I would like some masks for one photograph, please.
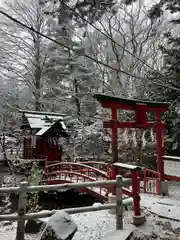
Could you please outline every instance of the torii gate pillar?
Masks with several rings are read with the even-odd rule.
[[[103,108],[107,108],[111,110],[111,119],[108,121],[104,121],[103,124],[104,128],[112,128],[112,164],[118,161],[117,133],[117,128],[141,128],[145,129],[156,128],[156,141],[157,163],[157,170],[160,176],[160,181],[164,181],[164,167],[163,160],[162,156],[164,155],[164,149],[163,136],[166,124],[161,120],[161,116],[168,110],[169,103],[160,102],[142,101],[127,99],[101,94],[97,94],[94,96],[100,103]],[[118,110],[129,110],[131,111],[134,110],[136,115],[136,119],[135,122],[128,121],[126,122],[122,122],[118,121]],[[155,122],[147,122],[147,112],[151,112],[155,114]],[[112,178],[115,179],[116,177],[116,169],[112,167]]]

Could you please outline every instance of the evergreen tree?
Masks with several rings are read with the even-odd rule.
[[[62,2],[57,2],[56,6],[53,4],[47,6],[45,3],[44,10],[47,19],[47,23],[49,27],[49,35],[61,43],[78,51],[78,53],[61,46],[53,42],[49,42],[48,47],[48,58],[46,61],[44,73],[46,77],[47,88],[45,89],[43,98],[45,107],[47,110],[65,113],[66,117],[66,123],[69,127],[71,137],[66,148],[66,153],[71,154],[75,152],[74,156],[87,153],[91,155],[89,144],[94,143],[92,149],[94,152],[96,147],[97,149],[99,145],[95,142],[96,134],[91,131],[89,135],[89,126],[95,123],[94,117],[96,114],[96,104],[94,104],[93,94],[97,91],[99,82],[97,77],[94,63],[83,56],[83,53],[90,54],[89,49],[91,48],[86,46],[86,37],[83,36],[84,28],[76,18],[74,13],[67,8]],[[82,145],[84,150],[82,152]],[[85,142],[86,140],[86,144],[82,144]],[[72,149],[69,152],[68,149]]]
[[[41,5],[47,5],[51,7],[53,6],[53,10],[51,13],[55,15],[57,11],[58,12],[60,13],[59,16],[64,16],[66,19],[67,9],[71,16],[73,18],[80,24],[78,25],[84,26],[87,24],[81,17],[81,16],[85,19],[92,23],[99,20],[102,16],[114,6],[116,2],[115,0],[88,0],[76,1],[72,2],[69,0],[40,0]],[[135,0],[126,0],[127,4],[129,4]],[[65,6],[67,5],[71,7],[72,11],[68,8]],[[47,11],[46,13],[48,14],[51,12]]]
[[[163,57],[163,65],[161,71],[165,77],[163,78],[156,73],[152,73],[153,77],[156,82],[160,80],[161,84],[157,87],[157,85],[152,81],[149,85],[151,93],[150,95],[153,100],[156,100],[170,102],[171,104],[169,111],[166,117],[166,121],[168,126],[169,142],[168,149],[169,153],[173,153],[178,154],[180,147],[180,103],[179,105],[180,99],[180,38],[178,34],[179,30],[180,16],[179,18],[180,8],[180,1],[162,0],[151,8],[149,15],[152,21],[156,21],[165,11],[169,11],[172,15],[172,19],[169,23],[171,27],[171,31],[167,31],[164,35],[165,41],[166,44],[159,46],[161,52]],[[172,14],[176,13],[175,18]]]
[[[91,115],[91,111],[95,112],[92,102],[92,94],[94,87],[97,89],[98,83],[96,80],[96,74],[92,70],[93,63],[82,56],[85,52],[85,42],[83,38],[77,38],[76,35],[77,30],[81,30],[79,27],[79,23],[72,21],[72,14],[67,7],[61,4],[56,8],[58,13],[53,15],[54,4],[52,8],[48,7],[50,17],[52,21],[50,25],[51,30],[50,32],[56,40],[76,50],[83,54],[78,54],[72,51],[60,46],[54,42],[49,43],[49,50],[48,58],[45,69],[46,69],[47,81],[50,88],[47,90],[45,98],[51,110],[56,110],[60,109],[62,113],[64,111],[68,115],[79,118],[82,116],[87,118]],[[47,11],[45,7],[45,12],[47,15]],[[57,20],[56,22],[55,18],[56,14]]]

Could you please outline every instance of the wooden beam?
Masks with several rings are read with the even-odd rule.
[[[127,105],[129,104],[124,104],[117,102],[112,102],[114,103],[107,101],[103,101],[105,102],[100,102],[103,108],[111,108],[109,109],[114,108],[124,110],[132,110],[130,111],[135,110],[135,106]]]
[[[62,209],[69,214],[81,213],[86,212],[98,211],[102,210],[115,209],[116,207],[116,203],[110,203],[112,204],[107,204],[96,206],[80,207],[76,208]],[[57,210],[45,210],[47,211],[32,213],[27,213],[24,218],[26,219],[24,220],[36,219],[40,218],[44,218],[49,217],[56,213]],[[19,219],[19,216],[16,214],[8,214],[4,215],[0,215],[0,221],[4,221],[6,220],[10,221],[14,221]],[[131,205],[133,202],[133,198],[126,198],[128,199],[123,199],[123,205]]]
[[[169,108],[167,107],[171,104],[166,102],[162,102],[148,101],[144,100],[130,99],[120,98],[116,96],[112,96],[101,94],[95,94],[94,96],[97,100],[98,101],[102,104],[109,103],[111,103],[111,106],[114,106],[114,104],[119,103],[125,106],[131,106],[135,107],[137,103],[138,104],[146,104],[147,106],[148,107],[157,109],[164,108]]]
[[[123,163],[117,162],[113,164],[113,166],[122,168],[128,170],[132,171],[137,170],[141,170],[141,167],[133,165]]]
[[[136,122],[140,128],[141,127],[142,127],[146,124],[147,120],[147,113],[146,115],[147,111],[147,105],[145,104],[136,104],[136,112],[135,110],[136,114]]]
[[[111,109],[114,108],[118,109],[123,110],[135,111],[136,110],[136,106],[126,104],[118,103],[120,102],[115,102],[111,103],[113,102],[103,101],[105,102],[101,102],[101,104],[103,108],[107,108]],[[168,107],[164,106],[160,107],[153,107],[147,106],[146,109],[147,107],[147,112],[155,112],[153,113],[159,112],[163,113],[167,111],[168,111]]]
[[[146,128],[146,129],[150,128],[148,129],[152,128],[156,128],[156,124],[157,126],[156,122],[148,122],[142,126],[139,125],[134,122],[121,122],[117,121],[117,125],[116,123],[117,128]],[[113,124],[113,120],[109,120],[111,121],[104,121],[103,123],[103,127],[106,128],[111,128],[112,130]],[[162,129],[165,129],[166,125],[165,123],[161,123],[160,126],[161,124]]]

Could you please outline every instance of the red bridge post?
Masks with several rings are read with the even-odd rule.
[[[131,177],[132,175],[132,190],[133,204],[134,210],[133,221],[134,225],[138,226],[141,225],[145,222],[145,216],[141,214],[140,201],[140,178],[139,169],[134,169],[136,170],[132,170]]]
[[[139,172],[138,170],[134,170],[133,172],[132,170],[132,192],[133,198],[134,212],[135,216],[139,216],[141,215],[140,206],[140,192],[139,177]]]
[[[117,173],[116,169],[117,170],[115,166],[113,166],[113,163],[118,162],[118,154],[117,137],[117,109],[116,107],[112,107],[111,111],[112,117],[112,121],[111,119],[112,123],[112,167],[111,165],[112,173],[112,180],[115,180],[116,178]],[[111,187],[112,191],[112,195],[116,195],[116,185],[115,185]]]
[[[156,144],[157,160],[157,171],[159,172],[160,176],[160,181],[164,181],[164,165],[163,158],[162,158],[164,154],[163,151],[164,150],[163,147],[163,133],[164,131],[163,126],[161,120],[161,112],[157,112],[156,115],[156,138],[157,146]]]

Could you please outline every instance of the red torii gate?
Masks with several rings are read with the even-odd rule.
[[[160,176],[160,181],[164,181],[164,167],[163,160],[162,156],[164,155],[164,149],[163,145],[164,131],[166,126],[164,122],[163,123],[161,117],[168,109],[169,103],[161,102],[144,101],[138,100],[125,99],[117,97],[100,94],[95,94],[94,97],[99,101],[103,108],[107,108],[111,109],[111,120],[103,122],[104,128],[112,128],[112,164],[118,161],[117,135],[117,128],[142,128],[146,129],[155,128],[156,130],[156,141],[157,163],[157,170]],[[118,121],[117,111],[118,109],[127,110],[134,110],[136,115],[136,121],[134,122],[129,121],[123,122]],[[155,115],[155,122],[147,122],[147,113],[152,111]],[[112,170],[113,179],[116,175],[116,170],[115,166]]]

